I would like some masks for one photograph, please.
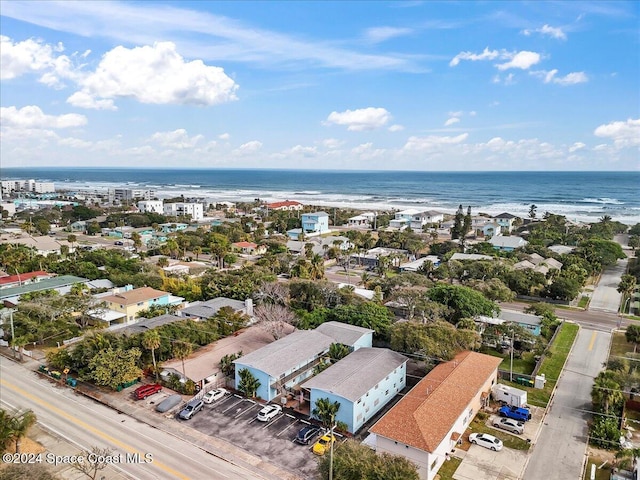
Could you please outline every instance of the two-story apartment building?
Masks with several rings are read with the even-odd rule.
[[[302,214],[301,219],[301,229],[294,229],[287,231],[289,237],[294,240],[298,240],[301,235],[308,236],[316,236],[331,232],[330,231],[329,226],[329,215],[325,212],[320,211],[312,213]]]
[[[308,392],[310,400],[310,410],[312,414],[318,400],[323,398],[339,402],[340,406],[335,420],[346,424],[348,432],[355,433],[406,386],[406,367],[407,357],[388,349],[364,347],[351,353],[319,374],[302,384],[301,388]]]
[[[497,383],[497,371],[502,358],[466,351],[459,354],[451,361],[438,365],[380,419],[369,431],[375,435],[376,450],[379,454],[385,452],[395,455],[402,455],[417,465],[421,480],[433,480],[437,472],[478,411],[488,403],[491,386]]]
[[[117,318],[117,323],[129,323],[136,320],[140,311],[148,309],[153,306],[170,306],[183,304],[184,298],[174,296],[167,292],[162,291],[147,287],[138,288],[134,289],[130,284],[126,286],[116,289],[112,292],[105,295],[101,294],[95,296],[96,299],[104,305],[107,312],[99,312],[96,316],[103,320]],[[100,313],[108,315],[101,315]]]
[[[518,217],[506,212],[495,216],[491,218],[493,222],[500,226],[503,233],[508,234],[513,231],[515,222]]]
[[[301,202],[293,201],[285,200],[287,201],[276,202],[270,203],[265,206],[270,210],[285,211],[298,211],[303,210],[304,206]]]
[[[369,228],[374,224],[376,217],[376,213],[372,212],[365,212],[356,216],[355,216],[348,219],[348,226],[354,228]]]
[[[341,343],[355,350],[364,347],[371,347],[373,330],[367,329],[338,322],[327,322],[314,330],[297,330],[283,338],[241,357],[233,362],[235,366],[235,385],[237,389],[240,382],[239,372],[246,367],[261,384],[256,393],[259,398],[270,401],[280,395],[293,392],[294,387],[313,376],[315,367],[322,362],[332,343]]]
[[[417,231],[421,231],[425,226],[433,224],[437,224],[444,220],[444,214],[437,211],[429,210],[416,213],[411,218],[410,226],[413,230]]]

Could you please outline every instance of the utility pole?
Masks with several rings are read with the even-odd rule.
[[[332,414],[331,419],[330,440],[330,451],[329,472],[329,480],[333,480],[333,452],[334,436],[333,434],[334,430],[335,418]]]
[[[510,382],[513,382],[513,361],[514,341],[514,332],[512,328],[511,344],[510,349]]]

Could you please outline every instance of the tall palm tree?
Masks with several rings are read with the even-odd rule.
[[[15,442],[15,453],[20,453],[21,440],[27,433],[30,428],[37,422],[37,418],[34,412],[30,410],[28,410],[20,415],[13,416],[10,420],[10,428],[12,437]]]
[[[316,401],[315,407],[312,412],[312,415],[320,420],[325,428],[331,428],[335,422],[335,419],[340,407],[340,403],[336,401],[332,402],[329,398],[321,398]]]
[[[187,379],[185,368],[184,360],[193,352],[192,344],[184,340],[174,340],[172,347],[172,353],[174,357],[180,359],[182,363],[182,367],[184,379]]]
[[[144,332],[142,339],[142,344],[145,349],[151,350],[154,369],[154,374],[157,383],[159,381],[158,372],[155,355],[155,349],[160,348],[160,336],[157,330],[153,329]]]

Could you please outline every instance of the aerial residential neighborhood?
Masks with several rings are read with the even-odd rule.
[[[193,198],[170,203],[153,199],[153,192],[118,189],[104,193],[103,207],[85,205],[79,192],[75,203],[20,207],[5,216],[2,227],[0,299],[3,303],[2,357],[34,368],[40,376],[110,408],[130,410],[136,419],[187,435],[189,431],[267,460],[279,477],[313,478],[327,457],[360,448],[394,460],[412,478],[429,480],[472,471],[482,465],[484,452],[496,452],[492,464],[508,478],[526,478],[527,467],[542,454],[552,400],[563,384],[557,380],[581,328],[590,328],[590,304],[614,316],[598,313],[616,333],[638,311],[638,299],[631,271],[637,229],[606,219],[591,225],[567,223],[561,215],[524,219],[508,214],[485,216],[460,209],[456,215],[420,209],[385,212],[326,211],[294,201],[234,204]],[[617,268],[616,295],[601,293],[597,273]],[[596,264],[591,250],[574,243],[585,236],[601,249]],[[301,446],[285,456],[288,443],[299,437]],[[246,440],[258,434],[263,444]],[[575,320],[568,322],[567,312],[576,312]],[[634,444],[631,432],[624,448]],[[33,180],[14,184],[41,185]],[[593,332],[592,342],[605,334]]]

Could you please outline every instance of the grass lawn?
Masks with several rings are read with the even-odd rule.
[[[472,422],[469,427],[470,433],[487,433],[503,441],[504,446],[510,448],[518,450],[528,451],[531,445],[529,442],[516,436],[488,426],[484,422],[484,421],[479,414]]]
[[[621,357],[625,357],[629,353],[633,353],[634,346],[626,341],[626,337],[624,332],[614,332],[611,344],[610,357],[620,356]]]
[[[597,457],[589,456],[583,479],[586,480],[591,480],[590,473],[592,468],[591,465],[596,465],[596,471],[595,480],[609,480],[611,476],[611,465],[608,463],[600,469],[598,467],[603,464],[603,460]]]
[[[513,358],[513,374],[524,374],[529,375],[532,373],[535,366],[535,360],[533,359],[527,361],[520,358]],[[498,369],[509,371],[511,363],[509,354],[500,352],[494,349],[488,348],[482,348],[481,353],[493,356],[503,358],[503,360]]]
[[[578,306],[579,308],[583,308],[583,309],[587,307],[589,303],[590,298],[586,296],[582,296],[579,301]]]
[[[461,463],[463,461],[459,458],[455,457],[451,457],[450,460],[444,462],[437,474],[440,480],[453,480],[453,475]]]
[[[547,407],[551,394],[563,368],[564,364],[577,335],[579,328],[578,324],[566,323],[560,325],[560,330],[544,359],[538,374],[545,374],[547,380],[544,389],[537,389],[523,386],[512,382],[502,381],[502,383],[527,391],[528,403],[535,406]]]

